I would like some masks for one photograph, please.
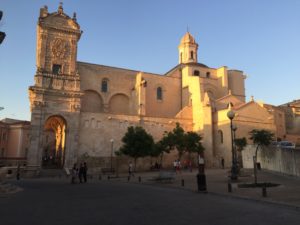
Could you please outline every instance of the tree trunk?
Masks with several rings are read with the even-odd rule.
[[[256,161],[256,156],[253,156],[253,160],[254,172],[254,183],[257,184],[257,174]]]
[[[163,157],[164,153],[162,152],[160,156],[160,165],[162,169],[163,167]]]
[[[257,184],[257,153],[259,146],[260,145],[257,145],[255,153],[255,156],[253,156],[254,170],[254,183]]]

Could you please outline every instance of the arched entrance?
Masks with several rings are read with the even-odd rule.
[[[65,154],[66,132],[66,121],[63,117],[59,116],[50,116],[46,121],[44,125],[43,136],[43,153],[42,164],[43,168],[62,168],[64,164]]]

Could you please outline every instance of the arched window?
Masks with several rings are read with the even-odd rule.
[[[101,88],[101,92],[105,92],[104,93],[108,92],[108,80],[107,79],[103,79],[102,81]]]
[[[221,145],[223,142],[223,134],[222,130],[218,130],[218,135]]]
[[[210,78],[210,72],[207,72],[206,75],[207,78]]]
[[[158,87],[157,90],[157,100],[162,100],[163,98],[162,88],[160,87]]]
[[[194,54],[192,50],[190,53],[190,58],[193,59],[194,59]]]
[[[183,53],[181,51],[180,56],[180,63],[182,63]]]

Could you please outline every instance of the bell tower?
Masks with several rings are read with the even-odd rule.
[[[80,76],[77,71],[77,44],[81,36],[82,32],[76,18],[75,12],[72,18],[65,14],[61,2],[56,12],[49,13],[47,5],[41,8],[37,26],[36,65],[35,81],[34,85],[29,87],[29,94],[31,113],[31,135],[30,146],[28,154],[28,165],[40,168],[44,163],[43,159],[51,154],[51,158],[54,158],[55,166],[60,168],[65,167],[69,168],[76,161],[78,145],[78,135],[80,116],[81,98],[83,94],[80,89]],[[54,138],[52,145],[50,145],[49,139],[49,135]]]
[[[195,41],[194,37],[188,32],[186,32],[186,34],[182,37],[179,47],[178,45],[179,55],[179,64],[184,63],[197,63],[198,61],[197,51],[198,49],[198,45]]]
[[[62,3],[60,3],[57,12],[52,13],[48,13],[47,5],[40,9],[40,14],[37,27],[37,38],[36,61],[37,70],[40,72],[45,72],[49,74],[58,75],[76,75],[77,42],[80,40],[81,32],[80,27],[76,20],[76,16],[75,12],[72,18],[65,14],[63,10]]]

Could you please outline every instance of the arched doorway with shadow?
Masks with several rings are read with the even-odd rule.
[[[50,116],[46,121],[44,125],[42,142],[43,141],[42,167],[46,169],[48,169],[63,168],[65,159],[66,139],[66,128],[67,124],[65,119],[62,116],[56,115],[52,116]]]

